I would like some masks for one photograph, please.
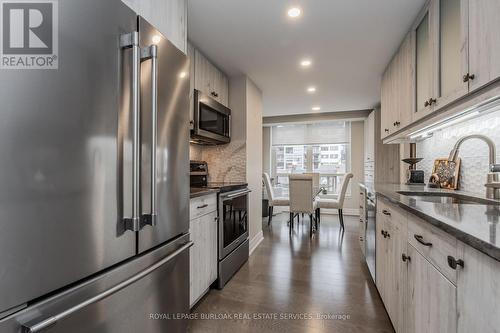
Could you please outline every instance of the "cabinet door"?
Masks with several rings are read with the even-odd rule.
[[[457,331],[457,307],[456,296],[457,288],[431,264],[412,246],[408,244],[408,254],[411,259],[408,266],[407,307],[407,333],[416,333],[427,332],[454,333]],[[480,331],[469,330],[468,332],[493,332],[486,330]]]
[[[397,85],[396,89],[398,102],[397,113],[395,121],[395,130],[398,130],[411,123],[415,107],[415,101],[414,97],[415,91],[415,42],[414,33],[410,32],[406,37],[399,50],[398,65]]]
[[[376,220],[376,277],[375,277],[377,288],[382,299],[385,303],[386,298],[385,297],[386,267],[387,257],[387,242],[383,235],[385,231],[385,218],[383,214],[377,213]]]
[[[491,258],[484,254],[464,244],[459,243],[459,247],[460,259],[464,259],[464,268],[458,266],[457,294],[458,300],[458,333],[481,332],[500,332],[500,262]]]
[[[396,74],[397,59],[397,55],[394,56],[383,75],[381,89],[381,138],[385,138],[395,132],[395,128],[394,124],[398,116],[398,106]]]
[[[214,210],[212,213],[202,216],[201,221],[202,229],[206,236],[203,251],[204,262],[201,264],[204,268],[205,284],[204,282],[205,289],[209,288],[212,283],[217,279],[217,266],[218,262],[217,257],[217,214]]]
[[[194,243],[190,251],[190,301],[191,307],[197,301],[217,278],[217,221],[216,219],[217,215],[216,211],[204,215],[190,221],[190,227],[191,239]]]
[[[437,100],[433,108],[435,109],[440,108],[460,97],[464,95],[468,92],[468,82],[463,78],[468,72],[468,0],[437,0],[433,8],[438,12],[439,23],[438,28],[438,43],[439,51],[437,57],[437,72],[440,74],[436,77],[437,93]]]
[[[221,73],[220,81],[219,98],[220,103],[221,103],[226,106],[229,106],[229,84],[227,76],[223,73]]]
[[[469,0],[469,58],[470,74],[476,76],[469,83],[470,90],[474,90],[495,79],[500,76],[500,1],[496,0]]]
[[[210,85],[211,65],[206,57],[199,51],[195,48],[195,89],[199,90],[208,95],[210,95]]]
[[[416,60],[415,58],[416,73],[415,77],[416,83],[415,87],[416,91],[416,107],[413,119],[414,121],[430,113],[432,110],[429,104],[429,100],[433,97],[433,56],[435,49],[432,36],[434,31],[433,27],[434,17],[435,13],[429,7],[424,13],[415,30],[415,34]]]
[[[386,221],[385,226],[389,235],[387,239],[387,250],[386,285],[386,307],[396,332],[404,332],[405,323],[404,318],[405,296],[407,276],[407,264],[402,261],[402,255],[407,252],[407,243],[406,216],[400,213],[396,208],[391,211],[391,217]]]

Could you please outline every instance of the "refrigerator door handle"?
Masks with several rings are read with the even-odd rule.
[[[195,243],[189,241],[166,257],[126,280],[101,293],[78,304],[66,310],[33,325],[26,324],[21,328],[23,328],[22,332],[31,333],[39,332],[49,327],[54,325],[59,321],[88,306],[98,302],[114,294],[150,274],[162,266],[171,261],[180,254],[191,247]]]
[[[132,171],[132,217],[124,217],[125,230],[138,231],[140,228],[140,204],[139,200],[140,182],[140,151],[140,116],[139,112],[140,106],[140,93],[139,89],[140,81],[140,59],[139,36],[138,32],[134,31],[120,36],[120,45],[121,49],[132,49],[132,92],[133,112],[133,133],[132,158],[133,162]]]
[[[141,217],[141,223],[140,228],[142,229],[146,225],[156,226],[157,220],[157,214],[156,203],[157,199],[156,186],[156,172],[157,158],[156,154],[157,148],[157,118],[158,74],[157,54],[158,50],[157,45],[152,45],[141,50],[141,61],[151,60],[151,97],[152,113],[151,120],[152,118],[151,159],[151,194],[150,192],[151,201],[150,214],[143,214]]]

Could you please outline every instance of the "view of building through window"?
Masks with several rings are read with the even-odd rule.
[[[275,180],[275,185],[282,187],[286,190],[288,186],[288,175],[292,173],[297,173],[316,172],[320,173],[320,185],[328,189],[329,194],[335,192],[344,174],[350,170],[350,123],[346,122],[331,122],[328,124],[321,124],[321,132],[329,130],[328,126],[331,126],[330,130],[336,132],[336,135],[330,135],[330,142],[318,143],[310,143],[315,140],[314,133],[310,128],[312,124],[283,126],[272,128],[278,133],[273,133],[274,137],[271,154],[272,168],[272,173]],[[293,142],[293,144],[283,144],[283,141]],[[304,141],[301,145],[298,141]],[[326,138],[323,134],[322,139]]]

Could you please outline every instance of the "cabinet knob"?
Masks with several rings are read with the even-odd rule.
[[[429,102],[430,101],[425,101],[424,103],[424,107],[426,107],[430,105]]]
[[[463,82],[467,82],[474,79],[475,77],[475,75],[473,74],[468,73],[464,75],[463,78]]]
[[[437,100],[433,98],[430,98],[429,101],[429,105],[431,105],[437,102]]]
[[[389,133],[389,129],[388,130],[387,128],[383,130],[387,133]]]
[[[402,261],[404,262],[408,262],[406,261],[410,262],[411,261],[411,257],[406,255],[403,253],[402,256]]]
[[[458,265],[459,266],[464,267],[464,261],[461,259],[456,259],[452,256],[448,256],[447,258],[448,264],[452,269],[456,269]]]
[[[394,123],[397,125],[395,126],[400,126],[401,123],[398,121]]]

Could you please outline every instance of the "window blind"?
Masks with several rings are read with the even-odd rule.
[[[329,122],[325,122],[302,124],[278,125],[272,127],[272,145],[306,145],[329,144],[341,144],[350,142],[351,130],[351,123],[348,121],[331,121]]]

